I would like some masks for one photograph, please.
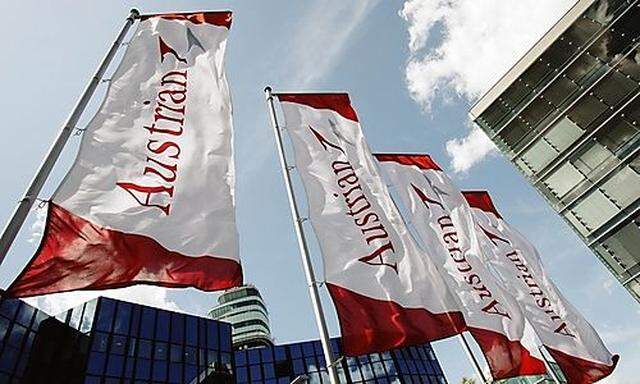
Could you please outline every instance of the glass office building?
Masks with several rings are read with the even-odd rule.
[[[640,300],[640,177],[639,141],[640,137],[640,9],[637,0],[580,0],[561,19],[470,111],[473,120],[484,131],[595,253],[636,299]]]
[[[296,378],[304,378],[309,383],[329,383],[320,340],[237,351],[235,355],[236,384],[258,383],[265,384],[288,384]],[[447,384],[443,372],[430,345],[426,345],[340,359],[337,367],[341,383],[348,384],[372,383],[425,384]],[[334,354],[340,355],[340,346],[339,339],[331,339]]]
[[[230,384],[235,383],[233,372],[233,353],[231,343],[231,328],[229,324],[212,320],[106,298],[97,298],[53,318],[17,299],[0,299],[0,333],[2,350],[0,354],[0,383],[56,383],[75,384],[140,383],[201,383]]]
[[[232,337],[234,349],[250,348],[264,346],[271,346],[272,344],[267,308],[257,288],[252,285],[245,285],[227,290],[218,298],[218,305],[209,312],[209,316],[214,319],[231,323],[232,327]]]
[[[52,317],[19,300],[0,298],[0,383],[49,384],[55,383],[74,384],[157,383],[216,384],[288,384],[297,378],[305,379],[308,384],[329,383],[320,341],[312,341],[232,351],[231,324],[107,298],[98,298],[56,316]],[[342,384],[368,383],[431,384],[446,384],[445,376],[429,344],[338,360],[338,366]],[[340,355],[340,339],[332,339],[334,351]]]

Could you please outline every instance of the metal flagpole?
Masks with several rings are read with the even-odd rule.
[[[294,224],[296,235],[304,269],[317,325],[319,331],[328,373],[332,384],[338,384],[340,383],[332,350],[326,323],[314,274],[304,233],[303,221],[299,214],[299,212],[291,182],[290,169],[285,155],[280,128],[278,124],[271,87],[265,87],[265,94],[268,106],[276,140],[280,163],[287,191],[290,208]]]
[[[101,79],[116,53],[129,29],[139,15],[138,9],[131,9],[125,23],[113,44],[108,51],[100,64],[93,77],[87,85],[53,144],[44,159],[40,167],[6,225],[0,237],[0,264],[3,262],[12,244],[25,221],[31,208],[75,127],[84,110],[94,93]]]
[[[480,378],[482,383],[485,384],[488,382],[481,368],[479,363],[475,357],[475,356],[463,333],[459,333],[459,338],[471,362],[475,369],[477,374]]]
[[[538,347],[539,350],[543,358],[544,363],[548,372],[550,377],[551,377],[555,384],[561,384],[561,382],[557,375],[555,371],[552,367],[544,352],[545,352],[543,348],[542,347]]]

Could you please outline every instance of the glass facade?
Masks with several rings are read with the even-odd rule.
[[[309,384],[330,383],[325,366],[325,361],[320,341],[317,340],[269,347],[236,351],[235,356],[236,383],[241,384],[259,383],[268,384],[287,384],[299,377],[305,377]],[[361,383],[446,384],[444,375],[431,346],[427,345],[412,347],[354,357],[348,357],[338,361],[338,371],[341,383],[357,384]],[[340,355],[340,346],[339,339],[332,339],[332,347],[335,354]]]
[[[312,341],[232,351],[231,324],[107,298],[98,298],[56,316],[52,317],[19,300],[0,298],[0,384],[11,383],[38,384],[42,383],[89,384],[133,383],[240,384],[287,384],[301,376],[310,384],[329,383],[320,341]],[[429,344],[338,360],[339,375],[343,384],[361,383],[446,384],[445,376]],[[338,356],[341,349],[339,339],[332,339],[333,349]]]
[[[486,106],[483,110],[471,109],[474,120],[539,191],[556,211],[569,223],[636,299],[640,300],[640,157],[638,153],[640,138],[640,10],[638,1],[622,0],[580,0],[576,6],[589,5],[575,20],[560,20],[559,24],[568,23],[566,29],[557,36],[544,36],[553,40],[540,56],[536,58],[492,101],[478,102]]]
[[[235,349],[246,348],[250,348],[262,346],[271,346],[272,344],[267,308],[258,290],[251,284],[226,290],[218,299],[218,305],[209,312],[209,316],[214,319],[231,323],[232,327],[232,335],[233,345]]]

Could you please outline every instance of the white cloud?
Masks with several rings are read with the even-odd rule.
[[[300,20],[296,29],[291,46],[289,59],[293,75],[290,84],[303,89],[310,86],[322,78],[333,69],[344,52],[353,34],[371,11],[381,0],[359,1],[352,1],[333,0],[328,2],[313,2],[310,10]]]
[[[465,172],[490,153],[496,150],[496,148],[492,141],[478,127],[472,126],[470,132],[466,137],[449,140],[446,144],[446,150],[452,160],[451,162],[454,172],[458,173]]]
[[[576,0],[520,0],[515,2],[508,0],[407,0],[399,14],[408,22],[410,56],[406,69],[406,83],[412,98],[429,114],[435,101],[459,97],[470,104],[484,93],[525,54],[530,47],[574,4]],[[481,154],[449,151],[455,169],[465,171],[482,159],[493,150],[478,137],[479,131],[472,129],[465,138],[450,141],[446,147],[458,148],[462,144],[466,144],[467,148],[481,150]]]
[[[38,243],[42,237],[45,228],[47,212],[47,206],[42,206],[36,205],[33,211],[35,211],[35,221],[31,224],[29,237],[27,238],[27,242],[34,244]]]
[[[53,294],[26,299],[28,303],[52,315],[55,315],[99,296],[111,297],[117,299],[126,301],[165,309],[173,311],[186,312],[175,301],[168,298],[168,289],[160,287],[145,285],[138,285],[125,288],[100,291],[79,291],[64,293]]]

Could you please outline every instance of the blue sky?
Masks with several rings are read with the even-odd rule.
[[[59,129],[133,5],[145,12],[212,9],[230,9],[235,12],[227,53],[227,71],[233,97],[236,143],[237,215],[246,281],[257,284],[269,305],[273,334],[278,342],[317,338],[315,329],[262,90],[268,84],[278,91],[349,91],[372,150],[379,151],[428,152],[449,171],[461,188],[489,188],[501,213],[538,246],[550,274],[566,295],[596,328],[612,351],[622,354],[620,366],[608,383],[638,383],[635,367],[640,367],[640,308],[561,219],[546,204],[518,172],[469,126],[467,111],[474,101],[572,4],[570,0],[464,0],[356,1],[328,0],[322,2],[186,1],[91,2],[30,0],[17,2],[0,2],[2,47],[0,70],[2,116],[0,221],[6,221]],[[192,290],[169,290],[150,287],[135,287],[106,294],[202,315],[215,303],[216,295]],[[43,210],[33,212],[0,270],[0,287],[6,287],[31,256],[39,240]],[[456,339],[435,343],[436,351],[452,384],[474,373]],[[36,304],[54,312],[98,295],[92,291],[37,299]],[[73,137],[40,197],[47,198],[71,164],[80,137]],[[338,335],[337,319],[326,292],[322,292],[332,335]],[[80,125],[90,118],[105,89],[101,87]],[[315,240],[310,238],[317,271],[322,268]]]

